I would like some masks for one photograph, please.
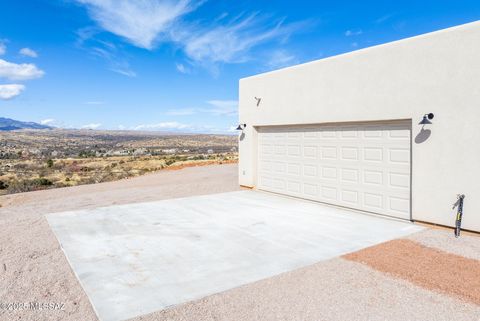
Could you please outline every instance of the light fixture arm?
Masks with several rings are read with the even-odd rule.
[[[419,123],[419,125],[424,125],[431,124],[433,123],[429,120],[432,120],[434,118],[434,114],[432,113],[428,113],[424,115],[422,119]]]

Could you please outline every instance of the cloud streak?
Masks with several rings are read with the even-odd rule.
[[[20,84],[6,84],[4,85],[0,85],[0,99],[5,100],[9,100],[19,95],[25,90],[25,86]]]
[[[267,67],[270,69],[275,69],[288,67],[299,63],[295,55],[291,54],[285,50],[275,50],[271,55],[269,59],[268,58]]]
[[[394,13],[389,13],[391,14],[387,14],[380,17],[374,21],[376,24],[380,24],[387,21],[388,20],[394,16]]]
[[[196,7],[187,0],[174,1],[172,0],[119,0],[115,1],[107,0],[77,0],[79,3],[87,6],[89,14],[102,28],[127,40],[135,46],[147,49],[153,49],[156,41],[159,36],[168,29],[175,20],[189,12]]]
[[[359,30],[348,30],[345,32],[345,36],[349,37],[354,36],[358,36],[364,33],[363,32],[361,29],[357,29]]]
[[[177,71],[178,71],[183,74],[189,74],[190,72],[190,71],[185,65],[180,63],[176,63],[176,67]]]
[[[278,21],[272,24],[266,17],[262,17],[255,13],[244,17],[236,17],[225,25],[217,25],[212,27],[200,28],[196,26],[185,26],[183,29],[188,31],[177,33],[172,30],[172,40],[180,44],[183,48],[186,55],[192,62],[204,65],[220,63],[241,63],[250,60],[249,52],[255,47],[268,42],[276,40],[282,42],[286,41],[290,35],[301,27],[301,24],[285,24],[283,20]]]
[[[196,10],[205,1],[200,1],[195,4],[188,0],[75,0],[86,7],[90,16],[101,28],[122,38],[132,45],[149,50],[154,50],[160,43],[170,43],[182,50],[188,63],[192,65],[199,65],[208,69],[214,73],[218,73],[218,65],[225,63],[241,63],[253,59],[250,55],[251,50],[265,43],[274,41],[285,42],[293,32],[303,29],[310,23],[304,22],[286,24],[284,19],[275,19],[269,16],[256,13],[244,14],[228,19],[228,13],[224,13],[219,17],[207,23],[200,21],[186,22],[184,18],[189,13]],[[176,63],[177,71],[188,74],[189,70],[184,64]],[[105,53],[101,53],[106,59],[110,59]]]
[[[238,112],[238,101],[234,100],[211,100],[207,102],[211,105],[211,108],[207,109],[202,109],[203,112],[205,112],[213,114],[219,116],[233,116],[237,114]]]
[[[236,116],[238,113],[238,100],[211,100],[206,102],[210,107],[202,108],[189,108],[173,109],[166,112],[167,115],[174,116],[188,116],[196,114],[203,113],[210,114],[216,116]]]
[[[24,56],[33,58],[37,58],[38,56],[37,52],[29,48],[22,48],[19,52],[20,54]]]
[[[54,123],[55,123],[55,119],[43,119],[45,120],[41,120],[40,123],[40,124],[45,125],[50,125]]]
[[[77,31],[77,39],[76,46],[81,49],[87,52],[91,57],[104,60],[108,65],[108,69],[113,72],[129,77],[136,77],[136,73],[130,66],[129,62],[124,56],[121,49],[118,46],[111,42],[95,38],[100,31],[96,28],[88,27]]]

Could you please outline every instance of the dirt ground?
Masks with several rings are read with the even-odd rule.
[[[275,321],[340,320],[480,320],[480,311],[478,287],[480,259],[480,237],[465,235],[455,240],[451,231],[427,229],[404,239],[382,244],[344,257],[322,262],[178,306],[133,319],[136,320],[205,321],[222,320],[227,321],[268,320]],[[189,196],[238,190],[236,164],[186,168],[176,171],[167,171],[115,182],[11,195],[0,197],[0,320],[98,320],[88,299],[72,271],[44,217],[46,213]],[[1,304],[12,303],[23,304],[28,302],[55,303],[40,311],[28,309],[9,311]],[[449,275],[457,275],[461,281],[457,282]]]

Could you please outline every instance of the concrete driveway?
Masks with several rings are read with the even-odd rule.
[[[226,193],[116,206],[46,215],[48,221],[59,241],[73,269],[101,320],[123,320],[210,295],[319,262],[418,231],[422,228],[406,222],[387,219],[314,203],[256,191],[242,191]]]

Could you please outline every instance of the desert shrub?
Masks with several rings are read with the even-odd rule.
[[[86,158],[95,157],[96,156],[96,152],[95,151],[91,151],[85,150],[84,151],[80,151],[78,155],[78,156],[82,158]]]
[[[40,186],[52,186],[53,184],[53,182],[48,179],[42,177],[40,178],[36,178],[32,180],[31,180],[33,185]]]
[[[8,193],[16,193],[32,191],[49,187],[53,185],[53,182],[45,178],[34,178],[36,179],[15,180],[11,181],[8,187],[7,188]]]
[[[0,190],[3,190],[8,188],[8,184],[3,181],[0,181]]]
[[[165,162],[166,165],[169,166],[176,162],[174,159],[167,159]]]
[[[18,163],[14,165],[14,169],[19,170],[24,170],[28,168],[30,166],[26,163]]]
[[[47,162],[47,166],[48,168],[52,168],[54,164],[53,160],[52,159],[48,159]]]

